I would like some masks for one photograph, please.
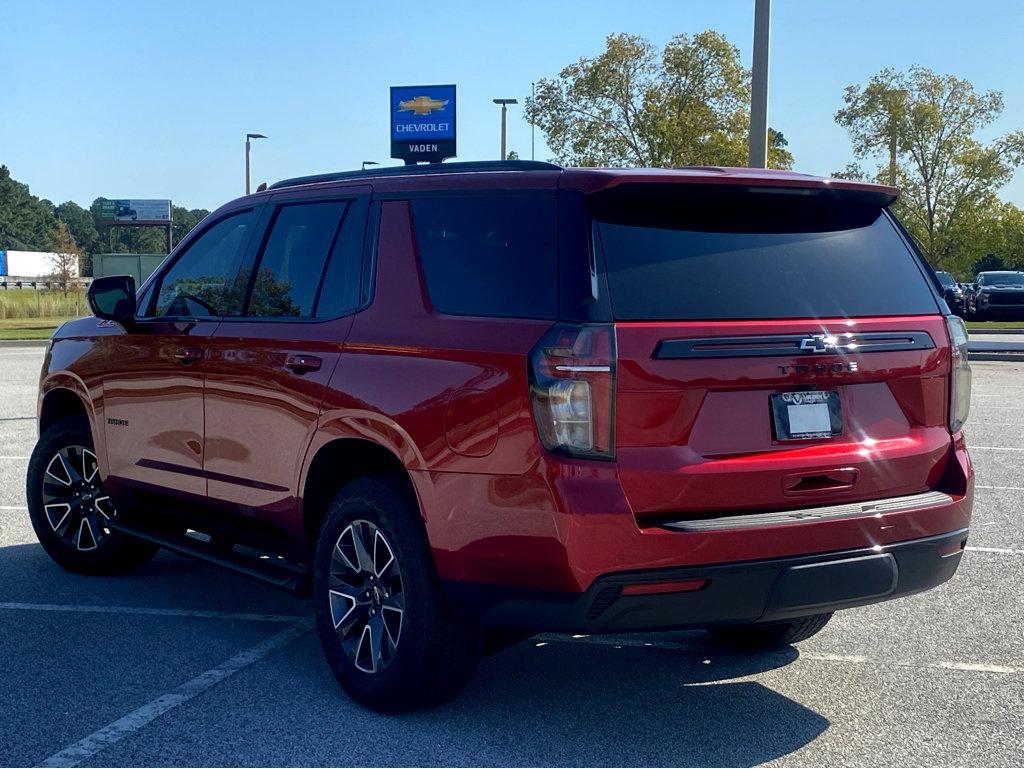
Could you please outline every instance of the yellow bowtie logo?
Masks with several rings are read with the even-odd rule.
[[[442,100],[436,99],[426,96],[418,96],[412,99],[399,102],[399,112],[410,111],[416,115],[429,115],[434,111],[443,109],[448,103],[449,100]]]

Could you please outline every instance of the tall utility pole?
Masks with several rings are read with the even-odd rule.
[[[250,140],[268,138],[264,135],[255,133],[247,133],[245,145],[245,191],[246,195],[250,194],[251,178],[251,169],[250,160],[251,144]]]
[[[535,159],[535,124],[531,121],[531,161]],[[536,84],[534,81],[531,85],[531,97],[535,102],[536,88]]]
[[[493,99],[493,102],[501,106],[501,139],[500,143],[501,149],[500,159],[504,161],[507,157],[506,148],[506,134],[507,112],[507,106],[510,104],[518,104],[517,99]]]
[[[768,135],[767,118],[770,10],[770,0],[755,0],[753,48],[752,84],[748,162],[750,168],[767,168],[767,145]]]

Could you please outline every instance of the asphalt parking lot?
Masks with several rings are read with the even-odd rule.
[[[793,649],[767,656],[729,655],[709,645],[700,633],[574,638],[545,635],[485,660],[465,696],[442,709],[398,717],[378,716],[347,701],[323,662],[309,622],[309,602],[194,562],[163,553],[141,571],[126,577],[90,578],[64,573],[37,546],[25,510],[24,475],[35,437],[34,404],[42,347],[0,348],[0,763],[7,765],[643,765],[1021,765],[1024,757],[1024,363],[975,362],[972,413],[967,429],[978,480],[972,536],[961,569],[952,581],[928,594],[838,614],[823,633]]]

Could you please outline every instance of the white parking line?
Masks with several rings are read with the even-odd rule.
[[[305,634],[312,628],[312,620],[306,620],[283,630],[194,678],[168,693],[163,695],[45,759],[39,766],[54,767],[73,767],[138,731],[165,713],[181,705],[243,669]]]
[[[1024,487],[1010,486],[1003,486],[981,485],[975,485],[975,489],[995,490],[1016,491],[1024,491]]]
[[[0,460],[27,460],[31,458],[28,456],[0,456]]]
[[[840,663],[876,665],[881,667],[890,666],[920,669],[955,670],[969,672],[982,672],[1006,675],[1024,675],[1024,668],[1020,668],[993,664],[949,661],[927,661],[921,662],[873,658],[865,655],[844,655],[808,652],[801,651],[798,659]],[[678,651],[688,651],[703,654],[702,650],[695,649],[682,642],[649,641],[613,636],[593,636],[569,637],[550,634],[546,634],[533,639],[539,647],[552,642],[571,643],[634,648],[651,648]],[[703,664],[710,664],[711,660],[702,658]]]
[[[972,663],[948,661],[937,661],[920,663],[902,660],[881,660],[859,655],[841,655],[821,653],[808,653],[800,652],[800,658],[821,661],[845,662],[855,664],[890,665],[901,667],[953,670],[969,672],[984,672],[1008,675],[1017,675],[1024,674],[1024,668],[1018,668],[1007,666],[982,663]]]
[[[1024,550],[999,548],[985,547],[967,546],[965,550],[969,551],[1003,555],[1019,555],[1024,556]]]
[[[28,508],[24,506],[0,506],[0,511],[27,511]]]
[[[968,445],[968,451],[995,451],[1018,452],[1024,452],[1024,447],[998,447],[982,446]]]
[[[248,613],[232,613],[202,610],[191,610],[122,606],[45,604],[18,602],[0,602],[0,610],[16,610],[70,613],[97,613],[127,615],[146,615],[168,617],[179,617],[285,623],[293,623],[305,620],[303,616]]]

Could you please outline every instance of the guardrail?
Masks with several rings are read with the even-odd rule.
[[[18,278],[6,277],[0,280],[0,290],[20,288],[30,288],[38,290],[61,289],[65,287],[63,281],[57,280],[50,278]],[[85,288],[91,283],[92,278],[80,278],[73,278],[66,283],[68,288],[78,287]]]

